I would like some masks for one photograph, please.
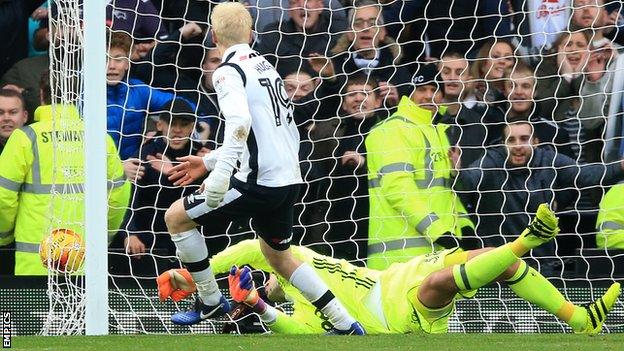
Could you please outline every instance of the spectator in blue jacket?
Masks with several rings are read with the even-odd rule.
[[[153,88],[139,80],[132,78],[127,78],[127,72],[129,68],[129,56],[131,45],[131,38],[126,33],[113,33],[110,40],[108,53],[107,76],[107,128],[119,151],[120,157],[124,162],[124,168],[126,175],[131,181],[136,181],[142,177],[144,169],[139,165],[138,160],[127,160],[132,156],[138,153],[141,143],[148,112],[157,112],[163,110],[164,106],[174,98],[173,94],[160,91]]]

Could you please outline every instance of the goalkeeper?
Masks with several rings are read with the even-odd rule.
[[[558,290],[537,271],[519,259],[530,250],[554,238],[558,232],[558,219],[546,204],[541,204],[532,223],[515,241],[494,249],[488,248],[464,252],[454,249],[418,256],[405,263],[395,263],[385,270],[380,271],[354,266],[345,261],[324,256],[304,247],[293,246],[293,255],[312,266],[354,318],[361,322],[368,333],[404,333],[422,331],[429,333],[442,333],[448,331],[448,319],[454,308],[455,299],[474,296],[477,289],[494,281],[505,281],[518,296],[546,310],[566,322],[575,333],[596,334],[600,332],[607,315],[615,304],[620,293],[620,283],[614,283],[602,297],[584,308],[566,300]],[[215,273],[229,272],[230,293],[234,300],[249,305],[274,332],[291,334],[320,333],[332,329],[329,320],[284,279],[272,275],[267,284],[267,293],[272,300],[282,292],[294,305],[294,314],[289,316],[277,310],[260,299],[254,287],[249,267],[239,269],[235,267],[247,264],[264,271],[274,272],[262,254],[257,240],[248,240],[233,246],[214,256],[210,263]],[[158,277],[159,295],[162,301],[170,296],[177,301],[191,294],[195,288],[190,275],[184,270],[171,270]]]

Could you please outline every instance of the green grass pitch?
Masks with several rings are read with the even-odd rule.
[[[175,351],[198,350],[212,351],[217,350],[248,350],[252,351],[313,350],[347,351],[356,350],[404,350],[435,351],[439,350],[460,351],[465,350],[528,351],[533,350],[566,351],[589,350],[593,351],[616,350],[624,350],[624,334],[611,334],[592,337],[568,334],[450,334],[434,335],[413,334],[409,335],[382,335],[359,337],[309,335],[307,336],[262,335],[152,335],[106,336],[88,337],[84,336],[64,337],[21,336],[12,338],[12,349],[43,350],[108,350],[112,351],[123,350],[162,350]]]

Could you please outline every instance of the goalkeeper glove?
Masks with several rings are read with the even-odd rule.
[[[230,172],[224,169],[220,168],[215,168],[203,182],[204,188],[205,201],[208,206],[213,209],[218,207],[222,200],[229,187],[230,177]]]
[[[254,285],[251,270],[248,266],[242,269],[238,269],[236,266],[232,266],[228,278],[230,294],[233,300],[239,303],[243,303],[248,306],[253,307],[259,302],[260,298]]]
[[[171,269],[159,275],[157,279],[158,289],[158,294],[161,301],[165,301],[169,297],[176,302],[180,301],[195,292],[196,288],[194,281],[189,272],[185,269]]]

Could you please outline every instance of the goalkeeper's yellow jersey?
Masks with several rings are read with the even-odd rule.
[[[353,317],[361,323],[369,334],[414,332],[421,330],[418,318],[410,300],[415,297],[416,289],[428,274],[441,268],[442,260],[439,255],[419,256],[405,263],[392,264],[385,272],[355,266],[344,260],[340,260],[319,254],[307,248],[299,246],[290,246],[296,257],[312,266],[320,277]],[[277,276],[281,285],[287,296],[293,303],[294,312],[292,316],[280,315],[275,327],[271,326],[272,330],[282,333],[321,333],[332,328],[327,318],[302,296],[299,291],[283,278]],[[227,273],[232,265],[242,266],[247,265],[259,270],[275,273],[261,253],[258,240],[247,240],[230,247],[211,258],[211,266],[214,274]]]

